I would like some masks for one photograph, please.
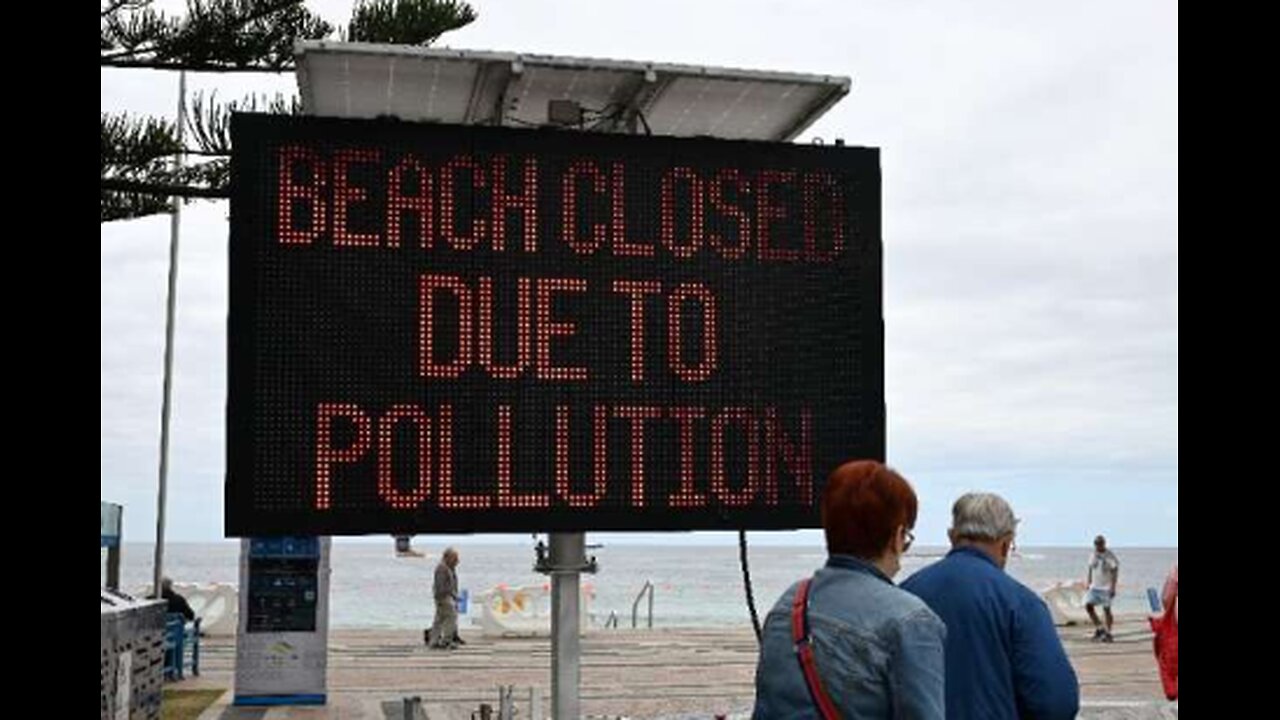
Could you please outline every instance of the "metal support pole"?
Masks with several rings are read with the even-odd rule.
[[[580,611],[579,580],[580,572],[587,567],[584,532],[570,533],[550,533],[550,569],[552,589],[552,717],[556,720],[579,720],[581,713],[579,692],[580,682]]]
[[[154,563],[153,592],[155,597],[160,597],[163,572],[163,564],[167,483],[173,352],[181,198],[174,197],[171,218],[171,233],[166,314],[166,338],[165,345],[158,487],[158,499]],[[185,121],[185,96],[186,88],[185,71],[181,71],[179,81],[178,117],[176,135],[179,150],[174,159],[174,169],[182,167],[182,149]]]

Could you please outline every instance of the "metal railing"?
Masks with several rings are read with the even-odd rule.
[[[632,629],[637,627],[638,606],[642,598],[648,593],[648,610],[647,627],[652,630],[653,624],[654,587],[651,581],[646,580],[644,585],[639,592],[633,602],[632,611]]]

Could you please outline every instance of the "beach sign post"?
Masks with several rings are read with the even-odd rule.
[[[850,457],[883,458],[885,439],[879,152],[873,148],[787,143],[848,92],[849,78],[618,61],[318,42],[298,46],[298,77],[306,116],[237,115],[233,118],[225,529],[228,536],[549,532],[553,595],[553,714],[578,717],[578,576],[585,568],[585,531],[664,531],[817,528],[823,469]]]

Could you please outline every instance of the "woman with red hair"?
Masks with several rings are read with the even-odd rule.
[[[919,598],[896,587],[891,580],[901,568],[901,557],[911,545],[918,507],[915,491],[899,473],[876,461],[851,461],[837,468],[829,478],[823,494],[821,512],[829,558],[825,566],[787,590],[766,618],[757,672],[755,718],[902,718],[925,719],[944,718],[944,624]]]

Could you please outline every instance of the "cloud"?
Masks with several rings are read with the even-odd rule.
[[[924,534],[940,542],[953,492],[992,482],[1047,519],[1037,531],[1045,543],[1073,541],[1078,527],[1096,515],[1095,493],[1119,493],[1132,544],[1176,543],[1178,452],[1178,230],[1177,9],[1166,2],[985,5],[981,12],[949,3],[673,2],[609,4],[582,1],[546,6],[519,2],[476,2],[480,20],[444,40],[450,46],[852,75],[853,92],[805,135],[882,147],[887,392],[890,457],[927,497]],[[130,537],[147,538],[154,521],[169,221],[165,217],[102,226],[102,498],[125,503]],[[175,363],[170,537],[198,540],[221,536],[226,279],[226,203],[200,203],[184,211]],[[101,107],[173,114],[177,77],[156,73],[103,70]],[[293,91],[292,76],[198,75],[190,86],[234,98],[250,91]],[[346,22],[350,2],[308,4],[327,19]]]

